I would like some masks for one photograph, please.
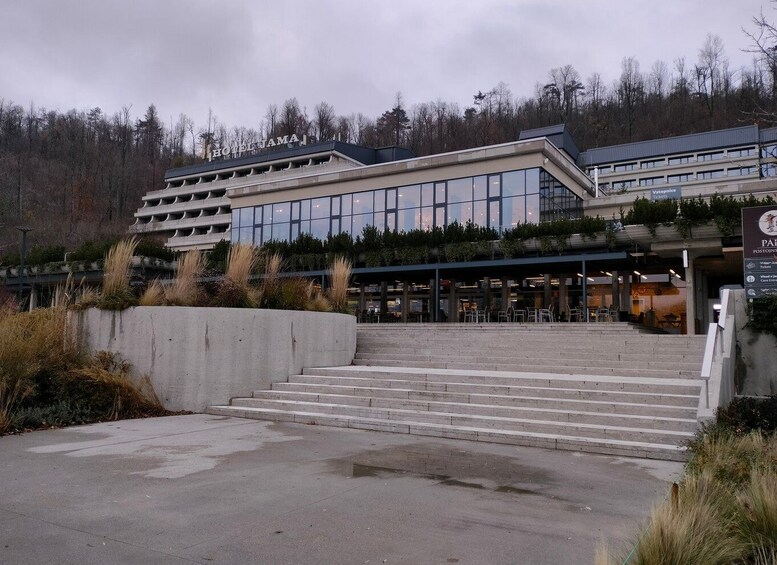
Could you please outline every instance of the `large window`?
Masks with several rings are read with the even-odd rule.
[[[270,204],[233,211],[232,228],[232,241],[260,245],[271,240],[291,241],[301,234],[309,234],[319,239],[345,232],[359,237],[366,226],[405,232],[418,229],[442,228],[455,222],[462,224],[469,222],[501,231],[522,223],[536,223],[553,219],[581,217],[582,200],[544,170],[534,168],[515,171],[384,189]]]

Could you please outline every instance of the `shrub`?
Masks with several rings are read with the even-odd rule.
[[[728,406],[717,409],[717,427],[724,429],[738,435],[743,435],[753,431],[760,431],[765,434],[771,434],[777,431],[777,395],[773,395],[764,399],[749,397],[736,397]],[[711,433],[723,433],[721,431]]]
[[[757,298],[753,300],[750,315],[750,320],[746,326],[756,331],[765,332],[777,336],[777,296]]]

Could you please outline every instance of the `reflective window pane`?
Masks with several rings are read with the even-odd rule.
[[[242,244],[253,244],[253,227],[240,227],[239,242]]]
[[[262,223],[262,212],[263,208],[260,206],[258,206],[254,208],[254,224],[257,225],[261,225]]]
[[[386,225],[386,229],[392,231],[396,230],[396,213],[394,212],[389,212],[391,213],[387,213]]]
[[[501,180],[499,175],[493,175],[489,177],[489,181],[488,194],[489,198],[499,197],[501,193]]]
[[[432,206],[434,203],[434,189],[432,183],[428,183],[421,185],[421,202],[422,206]]]
[[[240,214],[239,209],[233,209],[231,212],[231,224],[233,228],[238,228],[240,225]]]
[[[526,193],[530,194],[539,192],[540,178],[540,169],[536,168],[526,170]]]
[[[478,226],[484,227],[488,225],[487,210],[487,205],[486,201],[482,200],[480,201],[476,201],[473,205],[473,217],[472,221]]]
[[[301,201],[301,211],[300,216],[302,220],[310,220],[310,207],[311,201],[308,199]]]
[[[254,234],[253,239],[254,245],[259,246],[262,244],[262,229],[261,227],[257,227],[255,228],[254,229]]]
[[[428,206],[421,209],[421,228],[425,230],[431,230],[434,225],[434,210],[432,206]]]
[[[253,207],[249,207],[245,208],[240,208],[240,227],[249,227],[253,225]]]
[[[447,193],[448,199],[448,203],[466,202],[472,200],[472,177],[468,177],[463,179],[456,179],[448,182]]]
[[[300,218],[300,202],[292,202],[291,209],[291,219],[294,220],[299,220]]]
[[[340,197],[336,196],[337,197],[332,197],[331,206],[331,214],[334,216],[339,216],[340,214]]]
[[[373,192],[361,192],[353,195],[353,215],[360,214],[371,213],[373,210]],[[360,235],[361,231],[358,232]]]
[[[446,226],[445,219],[445,207],[436,207],[435,210],[435,227],[443,228]]]
[[[417,207],[412,209],[408,209],[398,210],[397,214],[398,220],[396,229],[399,231],[409,231],[420,228],[420,211]]]
[[[330,233],[333,235],[337,235],[341,232],[340,227],[340,220],[339,218],[335,218],[331,220],[331,226]]]
[[[279,241],[288,241],[289,239],[290,224],[287,222],[283,223],[277,223],[273,224],[272,229],[272,240]],[[288,210],[288,207],[285,208]]]
[[[311,235],[316,238],[321,240],[325,240],[329,233],[330,221],[328,217],[324,219],[317,219],[311,220],[310,225],[311,226],[310,231]]]
[[[350,194],[341,196],[342,204],[341,214],[345,216],[346,215],[350,215],[352,212],[351,204],[352,202],[352,195]]]
[[[300,233],[309,234],[310,232],[310,221],[306,220],[304,220],[300,222]]]
[[[290,221],[290,202],[281,202],[273,205],[273,223],[286,222]]]
[[[448,204],[447,211],[447,225],[451,225],[454,221],[462,225],[466,224],[468,221],[472,221],[472,202],[464,202],[458,203]]]
[[[526,183],[526,178],[525,171],[515,171],[502,174],[502,197],[521,196],[525,195]]]
[[[506,229],[514,227],[519,224],[525,223],[525,197],[516,197],[514,198],[502,198],[502,213],[503,229]]]
[[[435,203],[439,205],[440,204],[444,204],[446,201],[446,183],[435,183]]]
[[[231,244],[235,244],[239,242],[239,228],[232,228],[231,231]]]
[[[374,212],[381,212],[385,211],[386,194],[386,190],[375,190],[374,193]]]
[[[311,201],[311,219],[330,218],[330,197],[324,197],[322,198],[316,198]]]
[[[473,189],[474,193],[473,198],[475,200],[483,200],[487,198],[487,176],[479,176],[473,178]]]
[[[421,193],[419,185],[411,185],[398,188],[397,208],[400,209],[417,208],[421,206]]]
[[[386,205],[387,209],[392,209],[396,208],[397,204],[397,189],[388,189],[386,192]],[[378,210],[378,208],[375,209]]]
[[[531,195],[527,195],[526,200],[526,223],[540,223],[540,215],[539,194],[533,194]]]
[[[362,214],[358,215],[354,215],[352,219],[352,230],[351,232],[354,237],[358,236],[362,236],[363,231],[365,227],[372,224],[372,214]]]
[[[498,201],[493,201],[489,203],[489,227],[493,228],[500,232],[501,229],[500,215],[499,212],[500,206]]]
[[[386,215],[384,212],[375,212],[373,224],[380,232],[384,231],[386,227],[385,223],[385,219]],[[393,212],[392,215],[393,218]]]
[[[295,222],[291,224],[291,241],[295,241],[298,237],[300,232],[300,224]]]
[[[341,219],[341,232],[344,233],[352,233],[351,228],[351,216],[342,216]]]
[[[263,206],[263,223],[266,225],[272,223],[272,219],[273,217],[272,213],[273,209],[273,205],[268,204]]]

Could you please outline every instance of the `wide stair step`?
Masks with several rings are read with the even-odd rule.
[[[697,429],[696,413],[703,381],[699,377],[704,337],[648,334],[629,324],[596,324],[424,324],[359,326],[357,330],[357,353],[352,366],[308,369],[267,390],[256,390],[251,398],[234,398],[230,405],[210,407],[210,413],[268,420],[343,427],[662,459],[685,460],[687,444]]]

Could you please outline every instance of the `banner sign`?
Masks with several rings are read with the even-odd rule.
[[[744,284],[747,298],[756,298],[766,296],[777,296],[777,206],[763,206],[742,209],[742,223],[744,270]]]

